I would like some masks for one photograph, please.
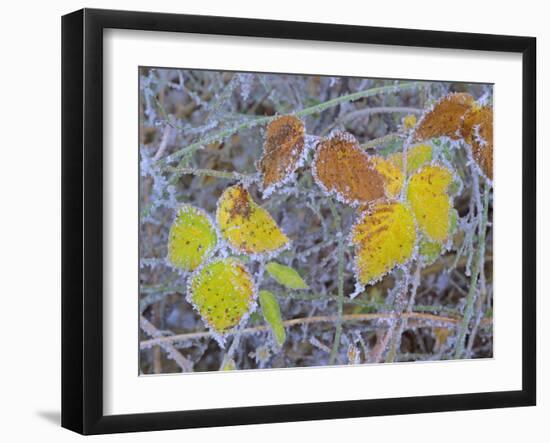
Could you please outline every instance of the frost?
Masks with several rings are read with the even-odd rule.
[[[240,85],[241,93],[241,97],[244,102],[247,101],[251,93],[252,87],[253,89],[254,74],[242,73],[237,75]]]
[[[457,89],[475,98],[467,113],[492,106],[492,86],[419,81],[407,89],[397,80],[143,68],[140,72],[140,135],[139,158],[140,194],[140,312],[159,329],[158,337],[167,340],[176,351],[164,346],[159,362],[154,340],[145,341],[140,353],[140,373],[169,372],[180,372],[178,352],[191,362],[195,371],[219,371],[228,361],[232,370],[317,366],[330,364],[357,364],[383,362],[389,353],[391,339],[379,350],[387,333],[398,334],[395,362],[453,359],[460,328],[455,319],[468,313],[466,298],[472,287],[478,298],[485,293],[463,334],[477,336],[471,348],[466,342],[463,358],[487,357],[492,354],[492,272],[492,199],[489,195],[485,272],[473,285],[482,219],[480,205],[493,185],[480,153],[489,148],[488,124],[453,113],[453,125],[446,126],[444,113],[436,117],[437,129],[421,149],[414,137],[445,100],[455,101]],[[396,231],[382,215],[358,244],[353,235],[379,204],[410,206],[408,195],[425,168],[445,168],[450,174],[441,209],[439,228],[448,220],[448,228],[435,245],[428,241],[421,211],[402,231],[403,217],[396,217]],[[169,260],[170,227],[183,204],[195,206],[207,217],[218,241],[193,272],[176,268]],[[298,143],[273,143],[274,150],[265,150],[269,124],[283,117],[300,121]],[[389,244],[398,247],[404,231],[416,235],[406,254],[376,272],[372,256],[360,267],[360,255],[391,256]],[[250,277],[250,284],[232,284],[242,277],[241,272],[227,272],[214,282],[213,264],[238,262]],[[221,313],[230,300],[248,300],[235,321],[228,321]],[[404,125],[402,108],[424,109],[417,123],[410,117]],[[352,113],[368,114],[370,108],[396,108],[396,112],[373,113],[367,118],[345,118]],[[442,193],[432,181],[419,195],[423,201]],[[190,225],[189,238],[202,238],[199,222]],[[278,305],[264,301],[265,313],[261,308],[261,292]],[[376,87],[376,93],[358,96],[353,94]],[[274,180],[266,180],[266,172],[274,165]],[[273,258],[284,272],[273,272]],[[283,130],[279,140],[292,140]],[[246,189],[227,198],[232,189]],[[329,156],[326,149],[340,143]],[[471,119],[470,140],[465,132]],[[389,230],[390,236],[376,248]],[[356,98],[341,99],[349,93]]]

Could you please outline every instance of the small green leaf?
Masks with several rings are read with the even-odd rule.
[[[291,289],[308,289],[309,287],[298,273],[297,271],[290,267],[272,261],[267,264],[266,267],[267,272],[280,284],[285,286]]]
[[[436,241],[432,241],[425,239],[421,239],[419,246],[419,252],[423,260],[425,265],[429,265],[435,262],[440,255],[442,251],[442,247],[440,243]]]
[[[259,300],[263,315],[270,326],[274,336],[278,345],[282,346],[286,338],[286,332],[282,321],[280,309],[277,299],[272,293],[266,290],[261,290],[259,293]]]

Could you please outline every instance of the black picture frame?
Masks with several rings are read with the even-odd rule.
[[[83,9],[64,16],[62,20],[62,426],[83,434],[95,434],[310,420],[525,406],[536,405],[536,38],[524,37],[295,22],[155,13]],[[523,227],[522,312],[522,390],[512,391],[331,402],[119,415],[103,415],[103,298],[103,147],[103,31],[108,28],[309,40],[505,52],[522,54],[523,73],[522,168],[523,193],[522,212]]]

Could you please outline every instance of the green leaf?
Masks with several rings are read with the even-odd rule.
[[[259,300],[263,315],[270,327],[278,345],[282,346],[286,338],[286,332],[282,321],[280,309],[277,299],[270,291],[264,290],[259,291]]]
[[[267,264],[266,267],[267,272],[280,284],[288,288],[293,289],[308,289],[309,287],[298,273],[297,271],[290,267],[272,261]]]
[[[170,228],[168,244],[168,257],[173,266],[186,271],[192,271],[202,264],[212,253],[217,243],[217,237],[215,229],[207,215],[203,210],[190,205],[183,205],[178,211],[175,219]]]
[[[419,252],[422,257],[425,265],[429,265],[435,262],[440,255],[442,251],[442,247],[440,243],[436,241],[431,241],[426,239],[422,239],[419,244]]]

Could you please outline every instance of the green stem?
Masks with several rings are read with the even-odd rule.
[[[474,257],[474,261],[469,290],[467,296],[466,305],[461,323],[459,329],[454,357],[456,360],[463,357],[465,345],[465,338],[469,328],[469,324],[473,313],[473,308],[478,292],[478,281],[481,267],[484,266],[485,245],[486,231],[488,218],[489,196],[489,188],[486,184],[484,191],[484,197],[482,213],[480,214],[481,218],[478,234],[478,244],[477,253]],[[478,191],[478,209],[481,205],[480,198]]]
[[[395,133],[391,133],[386,135],[369,141],[361,145],[364,150],[369,149],[376,148],[389,142],[400,140],[405,138],[404,134]]]
[[[146,285],[142,285],[139,290],[147,295],[140,300],[140,311],[143,312],[150,305],[162,299],[168,295],[176,293],[183,294],[187,291],[185,286]],[[328,294],[324,295],[320,294],[300,292],[277,294],[282,298],[289,298],[299,300],[311,301],[320,300],[338,300],[338,294]],[[344,298],[344,304],[368,308],[372,308],[378,311],[392,311],[396,309],[396,305],[365,301],[357,299]],[[413,312],[444,313],[454,317],[459,317],[462,315],[455,309],[438,305],[415,305],[412,309]]]
[[[171,172],[178,175],[184,175],[207,176],[226,179],[233,180],[241,180],[254,177],[255,174],[246,174],[235,172],[224,171],[220,171],[209,169],[196,169],[185,167],[166,167],[167,172]]]
[[[407,324],[407,318],[400,318],[398,330],[389,352],[387,357],[386,362],[394,362],[397,356],[400,347],[402,336]],[[422,267],[422,263],[419,258],[416,268],[411,289],[408,303],[406,311],[410,313],[416,310],[414,305],[415,305],[416,296],[420,282],[421,273]]]
[[[268,123],[279,116],[268,116],[252,119],[235,126],[222,130],[204,138],[199,141],[185,147],[160,160],[156,164],[159,166],[164,166],[183,157],[186,158],[197,150],[206,145],[230,136],[239,131]],[[327,101],[304,109],[293,114],[298,117],[303,117],[321,112],[327,109],[349,101],[353,101],[374,96],[380,94],[396,92],[404,90],[417,88],[424,84],[420,82],[411,82],[394,85],[378,87],[338,97]],[[184,166],[181,161],[179,166]]]
[[[344,255],[345,249],[344,236],[341,230],[341,219],[332,201],[330,203],[331,210],[338,230],[338,288],[337,311],[336,327],[333,345],[329,357],[329,365],[333,365],[335,361],[340,343],[342,330],[342,321],[344,301]]]

